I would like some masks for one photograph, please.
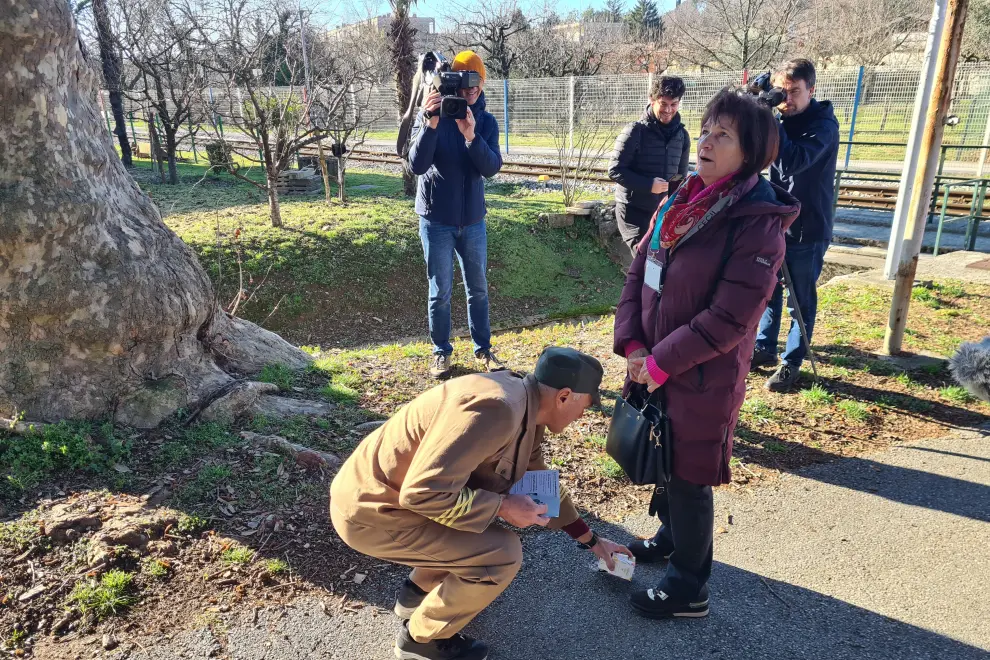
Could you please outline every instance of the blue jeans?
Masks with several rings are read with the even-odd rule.
[[[823,268],[824,256],[829,244],[825,241],[806,244],[787,244],[785,259],[792,281],[792,285],[810,341],[813,335],[817,309],[817,282]],[[756,344],[758,349],[776,355],[782,315],[783,287],[778,283],[760,321]],[[785,349],[782,360],[792,367],[799,368],[807,353],[808,348],[801,339],[801,332],[794,313],[794,301],[788,296],[788,311],[792,318]]]
[[[423,246],[429,284],[428,316],[430,337],[434,347],[434,354],[450,355],[454,349],[450,342],[451,322],[451,303],[454,259],[455,253],[463,278],[467,300],[469,327],[475,352],[491,349],[491,336],[487,277],[487,237],[485,221],[466,226],[458,227],[435,223],[420,217],[420,235]]]

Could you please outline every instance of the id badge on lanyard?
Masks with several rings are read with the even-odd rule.
[[[664,263],[658,260],[655,253],[647,255],[644,279],[646,285],[657,293],[658,297],[662,294],[664,277]]]

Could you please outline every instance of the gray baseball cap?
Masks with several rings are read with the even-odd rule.
[[[599,391],[604,371],[602,365],[596,358],[571,348],[551,346],[545,349],[538,359],[534,372],[534,376],[538,382],[556,389],[568,388],[577,393],[591,394],[594,405],[600,405],[601,401]]]

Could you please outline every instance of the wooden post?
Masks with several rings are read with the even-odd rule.
[[[953,85],[969,0],[948,0],[946,10],[945,29],[938,51],[935,76],[930,104],[926,116],[919,154],[919,168],[914,178],[905,234],[910,237],[901,253],[896,275],[894,292],[882,351],[889,355],[900,354],[918,261],[928,215],[929,203],[932,193],[935,174],[931,156],[938,154],[944,130],[944,123],[949,110]]]

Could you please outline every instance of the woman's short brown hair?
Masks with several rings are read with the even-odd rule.
[[[747,178],[764,170],[777,158],[779,144],[779,136],[777,122],[770,108],[759,102],[756,97],[748,93],[743,88],[727,87],[716,94],[707,105],[702,120],[702,128],[723,119],[731,120],[735,127],[744,156],[744,162],[739,174],[741,178]]]

